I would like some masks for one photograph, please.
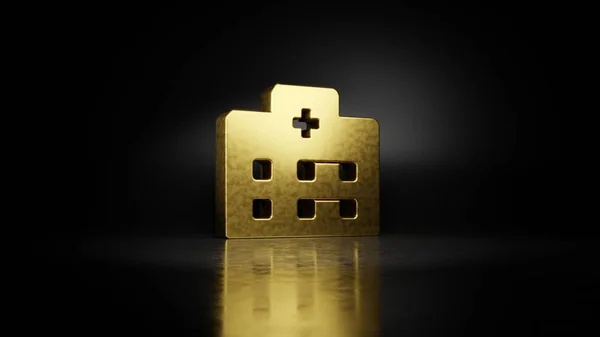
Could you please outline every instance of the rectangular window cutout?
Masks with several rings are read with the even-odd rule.
[[[270,219],[272,216],[272,201],[269,199],[254,199],[253,202],[253,218],[256,219],[262,219],[260,220]]]
[[[314,181],[316,178],[316,163],[329,164],[339,164],[339,177],[341,181],[350,182],[356,182],[358,177],[357,176],[357,165],[355,162],[343,161],[325,161],[321,160],[317,161],[311,160],[301,160],[297,162],[297,177],[299,181]]]
[[[272,164],[270,160],[266,159],[257,159],[253,161],[252,170],[253,178],[256,180],[270,180],[272,176]]]
[[[356,219],[357,217],[357,201],[354,199],[343,199],[339,201],[339,203],[340,217],[346,219]]]
[[[314,199],[299,199],[297,205],[297,215],[299,219],[314,219],[316,216],[316,203]]]
[[[356,163],[352,162],[340,162],[339,165],[339,174],[340,180],[345,181],[356,181],[357,179],[357,168]]]

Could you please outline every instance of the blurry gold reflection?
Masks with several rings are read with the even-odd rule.
[[[222,301],[222,336],[268,336],[328,337],[377,336],[379,331],[379,254],[377,237],[353,238],[233,240],[225,242]]]

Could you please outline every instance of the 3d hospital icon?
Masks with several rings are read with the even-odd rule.
[[[379,234],[379,191],[380,147],[379,124],[374,118],[339,116],[339,95],[335,89],[277,84],[262,95],[262,111],[233,110],[221,115],[216,123],[216,232],[218,236],[229,238],[302,237],[327,236],[366,236]]]

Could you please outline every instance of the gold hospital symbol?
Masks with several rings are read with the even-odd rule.
[[[217,119],[216,128],[217,147],[216,196],[216,229],[219,236],[235,238],[379,235],[379,124],[374,118],[339,117],[339,98],[335,89],[284,85],[277,84],[263,95],[262,100],[264,112],[236,110],[223,114]]]

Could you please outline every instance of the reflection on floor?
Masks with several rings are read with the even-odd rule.
[[[369,336],[378,334],[379,320],[379,238],[363,238],[276,239],[256,240],[230,240],[226,242],[223,263],[222,308],[222,336],[258,336],[262,337],[277,336],[329,336]]]
[[[118,332],[126,335],[195,336],[332,336],[418,336],[422,337],[453,336],[515,336],[580,335],[590,329],[597,330],[597,309],[600,305],[595,240],[584,240],[484,237],[422,237],[405,235],[358,238],[224,240],[213,238],[100,238],[78,242],[59,240],[41,242],[39,260],[45,262],[41,268],[30,266],[35,273],[29,278],[28,289],[31,301],[23,301],[35,316],[34,323],[45,331],[61,331],[61,336],[108,336]]]

